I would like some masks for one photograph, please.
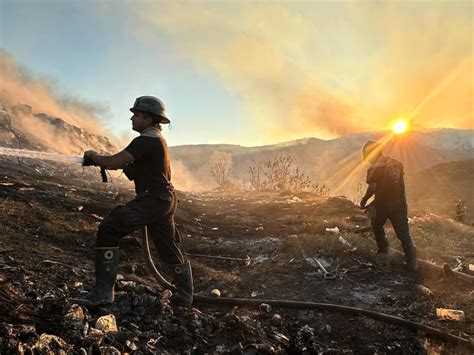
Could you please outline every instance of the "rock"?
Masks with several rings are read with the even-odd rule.
[[[34,346],[34,349],[42,353],[66,354],[66,350],[67,346],[66,342],[61,338],[57,336],[43,333],[38,340]]]
[[[417,292],[423,295],[428,296],[432,296],[433,294],[433,292],[428,288],[422,285],[418,284],[416,287]]]
[[[95,325],[96,329],[100,330],[106,333],[107,332],[117,332],[118,330],[115,317],[113,314],[108,314],[110,315],[103,316],[98,319]]]
[[[104,334],[101,330],[94,328],[90,328],[89,332],[88,333],[88,337],[90,337],[97,340],[102,338],[104,335]]]
[[[85,318],[83,309],[78,305],[77,304],[73,304],[68,311],[65,316],[67,318],[69,318],[75,320],[81,320],[81,322]]]

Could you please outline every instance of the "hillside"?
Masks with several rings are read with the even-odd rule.
[[[172,159],[180,164],[201,185],[201,189],[208,189],[216,186],[210,174],[211,158],[217,152],[223,152],[231,155],[232,163],[231,177],[241,185],[248,185],[249,177],[248,173],[249,167],[257,162],[262,163],[278,155],[288,156],[294,159],[295,164],[310,177],[313,182],[327,183],[335,194],[352,195],[358,183],[365,181],[365,173],[367,165],[361,161],[361,148],[368,139],[380,139],[387,132],[374,132],[349,135],[329,141],[312,138],[279,144],[259,147],[247,147],[228,145],[206,145],[178,146],[170,148]],[[407,175],[414,175],[439,163],[469,159],[474,156],[474,149],[473,142],[474,130],[439,129],[420,132],[414,132],[401,136],[397,136],[388,142],[384,152],[400,160],[404,163]]]
[[[407,189],[409,193],[409,198],[412,209],[420,211],[422,213],[432,212],[454,217],[456,208],[456,201],[463,200],[467,211],[466,223],[474,223],[474,159],[453,162],[438,164],[409,178],[407,182]]]
[[[167,292],[155,281],[145,266],[142,247],[135,235],[121,240],[119,279],[116,286],[116,302],[112,306],[87,309],[70,304],[68,298],[80,296],[92,286],[94,237],[99,221],[114,207],[132,198],[132,191],[113,184],[102,184],[94,168],[78,169],[55,163],[46,166],[32,159],[0,158],[1,237],[0,246],[0,354],[47,353],[230,353],[234,354],[355,353],[446,353],[469,354],[468,339],[472,334],[473,318],[472,288],[441,273],[423,272],[418,276],[408,273],[394,251],[391,258],[384,260],[377,259],[371,235],[356,233],[357,228],[369,224],[358,208],[345,198],[324,198],[308,193],[295,194],[242,192],[222,194],[218,192],[179,194],[180,202],[177,217],[183,236],[182,246],[193,266],[195,293],[199,297],[191,309],[172,309],[166,297]],[[474,227],[442,219],[425,218],[412,221],[411,227],[420,257],[463,270],[473,263]],[[363,315],[340,313],[330,309],[293,309],[270,302],[281,299],[352,307],[386,314],[435,328],[451,335],[449,342],[403,326],[384,322]],[[465,311],[466,319],[462,322],[441,320],[436,315],[436,308],[452,308]],[[249,299],[255,306],[219,304],[216,298],[207,298],[216,287],[223,297]],[[118,328],[112,331],[99,331],[98,317],[113,314]],[[400,251],[400,244],[389,229],[390,246]],[[319,261],[334,277],[324,277],[315,260]],[[326,229],[338,226],[339,234],[328,233]],[[432,295],[420,287],[419,283],[431,289]]]
[[[66,122],[61,118],[48,115],[44,113],[35,113],[34,108],[25,104],[10,105],[0,103],[2,108],[0,111],[0,146],[11,148],[20,149],[36,150],[68,154],[79,155],[87,149],[91,149],[102,152],[116,152],[117,148],[110,139],[102,135],[96,134]]]

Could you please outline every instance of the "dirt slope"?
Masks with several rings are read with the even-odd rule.
[[[468,348],[448,344],[404,328],[361,317],[318,311],[237,307],[197,304],[192,310],[172,309],[163,297],[163,292],[146,270],[137,236],[124,238],[121,243],[120,281],[117,285],[117,299],[113,307],[72,311],[66,297],[77,296],[92,286],[94,234],[100,219],[116,205],[133,197],[127,186],[101,184],[95,170],[73,170],[56,164],[40,165],[34,161],[0,158],[0,223],[1,227],[0,252],[0,353],[16,353],[34,347],[55,352],[89,353],[111,351],[112,347],[121,352],[162,353],[341,353],[423,353],[430,350],[451,353],[469,353]],[[210,193],[181,195],[178,220],[183,236],[183,248],[186,253],[250,258],[252,262],[215,260],[191,256],[196,294],[209,296],[212,289],[217,288],[227,297],[282,299],[333,303],[379,311],[442,329],[467,339],[473,332],[472,316],[474,309],[472,289],[439,276],[422,275],[417,277],[405,271],[400,259],[376,260],[370,234],[354,234],[353,229],[367,224],[357,208],[345,198],[323,198],[309,194],[237,193]],[[412,219],[412,230],[421,257],[454,266],[453,255],[464,265],[474,262],[474,228],[447,220],[426,217]],[[436,307],[465,310],[466,320],[462,322],[442,321],[435,316]],[[93,329],[99,316],[115,314],[119,331],[105,334]],[[327,279],[304,258],[316,257],[337,279]],[[429,287],[435,293],[429,297],[417,292],[417,282]],[[391,246],[399,249],[399,242],[390,234]],[[325,229],[338,226],[339,234],[328,233]],[[338,237],[343,237],[351,246],[342,244]]]

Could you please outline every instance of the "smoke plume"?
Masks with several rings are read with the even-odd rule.
[[[247,115],[270,143],[305,136],[334,137],[353,132],[386,129],[397,115],[410,116],[416,128],[453,127],[470,129],[473,125],[472,99],[473,95],[473,54],[472,41],[473,19],[469,2],[427,4],[423,2],[383,3],[322,2],[298,4],[280,3],[219,4],[170,2],[153,4],[148,2],[142,6],[134,2],[130,9],[141,22],[136,24],[137,37],[149,43],[166,35],[173,44],[176,55],[191,60],[204,70],[212,69],[232,93],[241,98]]]
[[[72,125],[85,129],[92,133],[103,135],[107,133],[98,120],[99,115],[105,113],[106,109],[97,104],[89,103],[71,96],[56,97],[51,86],[46,80],[34,77],[28,74],[17,65],[13,57],[3,50],[0,50],[0,81],[2,85],[0,92],[0,103],[6,106],[13,106],[19,104],[26,104],[31,106],[34,113],[44,113],[54,117],[57,117]]]

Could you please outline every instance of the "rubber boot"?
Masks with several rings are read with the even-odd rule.
[[[177,290],[172,296],[170,300],[172,305],[174,306],[191,307],[193,300],[193,282],[191,265],[192,264],[188,261],[182,264],[175,265],[173,270],[174,274],[175,285]]]
[[[373,235],[375,236],[375,240],[378,248],[377,254],[381,256],[388,256],[389,252],[389,250],[388,245],[389,247],[388,240],[386,234],[383,234],[379,235]]]
[[[418,270],[418,266],[416,253],[416,249],[414,245],[413,240],[410,238],[403,241],[402,242],[402,246],[405,254],[406,264],[409,271],[415,272]]]
[[[84,299],[70,299],[70,302],[83,306],[87,306],[91,307],[110,304],[114,302],[114,289],[118,268],[118,247],[98,247],[95,251],[96,255],[95,260],[95,268],[96,284],[95,289],[88,294]]]

